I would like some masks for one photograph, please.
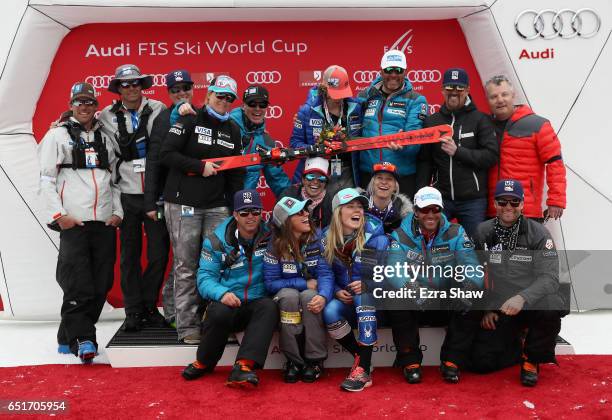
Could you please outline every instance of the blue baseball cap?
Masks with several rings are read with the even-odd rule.
[[[245,190],[241,190],[236,192],[234,196],[234,211],[239,211],[245,209],[261,209],[263,208],[260,195],[255,189],[247,189]]]
[[[232,78],[228,76],[224,75],[219,75],[211,80],[211,83],[207,90],[217,93],[227,93],[233,95],[236,99],[237,95],[237,85],[236,81]]]
[[[186,70],[180,69],[169,72],[166,76],[166,84],[167,88],[172,88],[175,84],[180,83],[192,84],[194,83],[191,78],[190,73]]]
[[[369,205],[369,199],[359,193],[359,191],[353,188],[346,188],[337,192],[332,201],[332,211],[341,206],[349,203],[354,200],[358,200],[362,204],[364,209],[368,209]]]
[[[278,201],[273,210],[273,222],[276,226],[281,227],[286,221],[290,217],[297,214],[310,204],[311,200],[307,200],[301,201],[295,198],[291,197],[284,197],[279,201]]]
[[[451,85],[464,86],[469,86],[469,78],[467,73],[464,69],[460,68],[448,68],[444,73],[442,85],[444,86]]]
[[[496,199],[501,197],[506,196],[514,197],[522,201],[524,198],[524,192],[523,187],[520,181],[512,179],[502,179],[497,182],[495,190],[494,198]]]

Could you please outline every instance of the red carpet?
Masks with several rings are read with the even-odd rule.
[[[464,374],[459,385],[450,385],[442,382],[436,368],[425,368],[425,380],[421,385],[406,384],[397,369],[377,368],[373,374],[374,386],[360,393],[341,392],[338,386],[347,371],[343,369],[329,369],[320,381],[314,384],[283,384],[279,371],[260,371],[261,384],[258,389],[248,390],[229,389],[223,385],[229,368],[221,368],[211,375],[192,382],[185,381],[179,376],[181,369],[175,367],[114,369],[106,365],[83,366],[67,365],[50,365],[0,369],[0,400],[68,400],[70,418],[152,419],[159,418],[241,418],[245,420],[256,418],[338,418],[343,417],[386,418],[535,418],[544,419],[577,418],[599,419],[612,418],[612,356],[559,356],[560,367],[548,365],[541,370],[540,384],[532,389],[522,387],[518,380],[518,367],[488,375]]]

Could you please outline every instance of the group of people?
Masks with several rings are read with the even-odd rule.
[[[265,112],[271,101],[267,88],[251,85],[242,92],[242,106],[230,109],[239,95],[236,81],[223,74],[211,80],[202,108],[194,106],[192,76],[184,69],[169,72],[166,77],[170,106],[142,95],[153,80],[132,63],[118,67],[108,89],[119,97],[99,113],[96,91],[89,83],[77,82],[70,91],[70,107],[52,127],[39,145],[42,189],[50,228],[60,231],[57,280],[64,293],[58,338],[59,352],[72,353],[89,364],[97,353],[95,326],[112,283],[116,250],[115,229],[120,228],[120,270],[126,317],[122,330],[136,333],[145,326],[173,325],[181,342],[198,345],[196,360],[184,369],[183,378],[196,379],[215,369],[231,333],[245,331],[228,386],[258,385],[256,370],[264,365],[273,331],[279,329],[280,347],[287,359],[283,374],[285,382],[314,382],[321,376],[327,356],[327,335],[338,341],[354,358],[354,364],[340,388],[358,392],[372,384],[371,359],[379,325],[390,325],[397,353],[396,363],[409,383],[419,383],[422,377],[418,327],[423,324],[447,326],[440,366],[444,381],[458,383],[462,368],[485,372],[520,363],[522,384],[532,386],[538,381],[539,364],[555,362],[554,348],[565,306],[559,290],[558,261],[554,243],[544,224],[548,217],[560,218],[565,207],[565,171],[559,142],[549,122],[523,105],[516,105],[514,88],[506,76],[495,76],[484,84],[492,115],[479,111],[471,99],[468,73],[459,67],[446,70],[442,81],[443,106],[431,116],[425,97],[415,92],[408,78],[405,54],[395,49],[382,55],[380,76],[355,98],[345,68],[330,65],[294,117],[290,145],[295,148],[318,144],[326,133],[370,137],[450,123],[455,132],[436,143],[312,157],[300,162],[291,180],[280,166],[258,165],[221,171],[211,160],[274,148],[276,143],[265,128]],[[411,282],[389,277],[388,288],[436,291],[457,287],[464,291],[487,290],[488,309],[478,309],[470,299],[414,299],[404,308],[385,308],[373,296],[370,283],[373,264],[485,265],[486,271],[463,281],[424,275]],[[261,197],[255,188],[262,173],[276,198],[270,221],[263,221]],[[142,227],[147,235],[147,266],[141,269]],[[542,211],[544,178],[548,186],[547,209]],[[156,301],[163,284],[163,315],[158,311]],[[173,254],[170,275],[164,283],[170,248]]]

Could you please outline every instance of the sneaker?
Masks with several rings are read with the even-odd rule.
[[[183,371],[181,376],[187,380],[192,380],[197,379],[208,373],[212,372],[212,369],[207,367],[203,365],[197,361],[195,361],[187,366]]]
[[[57,350],[59,354],[71,354],[70,346],[67,344],[58,344],[58,350]]]
[[[249,366],[239,363],[235,363],[230,374],[226,383],[227,386],[236,388],[243,387],[257,386],[259,382],[258,376],[256,374]]]
[[[370,374],[365,372],[365,370],[360,366],[354,366],[351,371],[348,377],[344,380],[340,386],[343,390],[351,392],[358,392],[363,390],[363,389],[371,386],[372,382]]]
[[[83,364],[89,364],[93,362],[93,358],[95,357],[97,353],[96,348],[92,341],[87,340],[78,343],[78,356]]]
[[[307,361],[303,371],[302,372],[302,381],[306,383],[312,383],[316,381],[316,380],[320,378],[323,372],[323,363],[319,361],[313,362]]]
[[[452,362],[444,361],[440,367],[441,373],[443,380],[449,383],[459,383],[460,374],[458,366]]]
[[[193,344],[191,345],[199,344],[201,340],[201,336],[200,333],[195,333],[186,336],[181,340],[186,344]]]
[[[538,380],[539,366],[538,364],[531,363],[527,361],[523,361],[521,367],[520,378],[522,385],[530,387],[536,386]]]
[[[299,365],[292,361],[287,361],[284,368],[283,372],[283,376],[284,382],[289,383],[295,383],[299,381],[302,375],[303,366]]]
[[[128,332],[136,332],[142,330],[142,315],[139,313],[129,313],[131,314],[126,314],[126,318],[122,326],[121,325],[121,330]]]
[[[162,328],[167,326],[166,320],[160,313],[156,307],[152,307],[154,308],[146,309],[143,315],[144,318],[143,325],[158,328]]]
[[[407,382],[411,384],[416,384],[421,382],[422,378],[422,372],[420,364],[417,363],[415,364],[408,365],[403,368],[403,374]]]

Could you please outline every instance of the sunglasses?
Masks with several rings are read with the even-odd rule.
[[[383,70],[383,72],[386,74],[402,74],[404,71],[405,70],[399,67],[388,67]]]
[[[417,208],[417,211],[423,214],[427,214],[431,213],[435,214],[439,214],[442,210],[439,206],[428,206],[430,207],[421,208]]]
[[[395,173],[397,169],[395,165],[387,162],[385,163],[378,163],[373,165],[373,170],[374,172],[383,171],[391,172]]]
[[[215,92],[215,95],[217,99],[230,103],[234,102],[235,98],[234,96],[230,94],[226,94],[222,93],[220,94]]]
[[[246,209],[238,212],[239,216],[244,218],[248,217],[250,215],[256,216],[260,216],[261,214],[261,209]]]
[[[268,102],[251,102],[247,103],[247,106],[251,108],[256,108],[265,109],[269,106]]]
[[[97,105],[97,101],[93,100],[73,100],[71,103],[72,106],[78,107],[82,105],[88,106],[92,106]]]
[[[445,87],[444,85],[444,90],[449,92],[456,91],[461,92],[465,90],[466,88],[465,86],[451,85],[446,85]]]
[[[327,182],[328,180],[328,178],[327,177],[323,175],[307,174],[303,177],[308,181],[312,181],[317,180],[323,183]]]
[[[521,201],[522,200],[516,199],[506,200],[502,199],[499,199],[495,200],[500,207],[504,207],[508,204],[510,204],[513,208],[517,208],[520,205]]]
[[[188,92],[192,90],[192,86],[191,84],[187,84],[185,85],[176,85],[170,88],[169,91],[170,93],[175,94],[182,92]]]
[[[140,80],[136,79],[137,80],[125,81],[120,82],[120,87],[125,88],[132,87],[136,87],[141,85],[141,84]]]

